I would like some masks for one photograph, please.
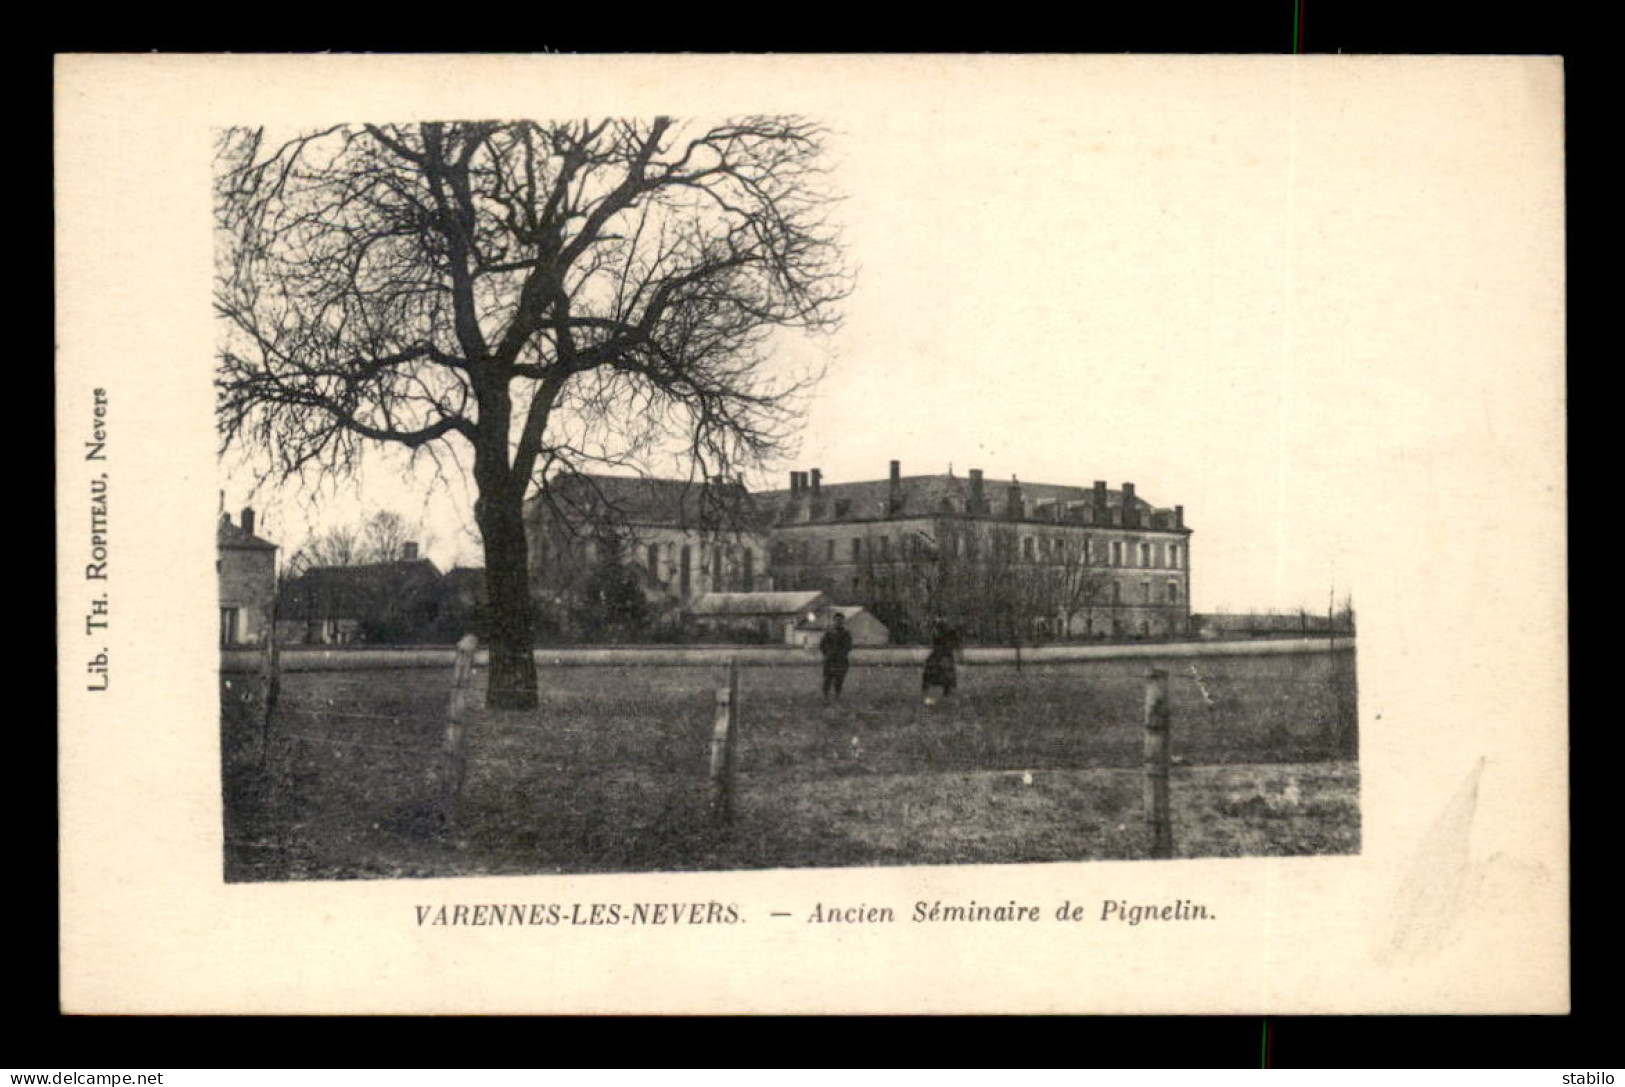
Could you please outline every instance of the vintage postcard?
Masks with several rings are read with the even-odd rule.
[[[219,56],[61,56],[56,71],[62,1008],[89,1013],[1566,1013],[1569,1002],[1563,65],[1550,57],[626,56]]]

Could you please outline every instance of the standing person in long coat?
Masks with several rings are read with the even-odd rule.
[[[922,695],[927,706],[934,704],[930,694],[931,687],[941,687],[944,699],[953,694],[956,686],[956,666],[955,655],[959,645],[958,632],[939,619],[933,623],[932,647],[925,663],[922,687]]]
[[[827,702],[831,696],[839,697],[849,666],[849,656],[852,646],[852,635],[845,627],[844,618],[839,612],[834,612],[831,627],[820,639],[820,648],[823,658],[823,696]]]

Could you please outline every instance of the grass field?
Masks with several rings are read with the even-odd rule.
[[[748,667],[741,676],[737,819],[726,833],[710,826],[706,811],[706,771],[720,667],[576,667],[543,669],[542,709],[531,714],[477,712],[470,723],[468,777],[455,807],[441,801],[439,749],[450,670],[287,674],[262,766],[256,754],[252,677],[227,675],[222,683],[227,878],[237,880],[452,876],[562,872],[1057,861],[1139,857],[1147,850],[1141,811],[1141,709],[1146,661],[1103,661],[1039,666],[962,668],[960,695],[928,710],[921,705],[916,668],[854,667],[839,703],[822,705],[816,668]],[[1176,853],[1181,856],[1350,853],[1360,845],[1352,655],[1347,653],[1202,660],[1169,661]]]

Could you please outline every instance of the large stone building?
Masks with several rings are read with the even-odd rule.
[[[542,608],[564,615],[581,609],[583,598],[601,572],[611,565],[635,573],[650,615],[676,614],[704,593],[753,592],[774,588],[767,574],[768,535],[751,497],[741,485],[576,473],[553,478],[544,494],[529,499],[526,510],[529,562]]]
[[[948,473],[904,477],[895,460],[886,479],[826,484],[819,470],[791,472],[788,489],[750,495],[738,486],[591,475],[562,476],[528,506],[531,563],[543,607],[567,607],[605,564],[634,572],[650,605],[677,612],[707,592],[820,591],[836,604],[866,607],[897,641],[921,641],[934,619],[946,619],[974,640],[1003,642],[1049,638],[1165,637],[1190,634],[1190,535],[1181,506],[1158,508],[1136,494],[1134,484],[1081,486],[1011,482],[995,491],[975,469],[965,478]]]
[[[1158,508],[1137,495],[1131,482],[1113,490],[1099,480],[1092,487],[1012,482],[995,490],[976,469],[963,480],[952,473],[903,477],[899,462],[892,460],[888,478],[854,483],[824,483],[818,470],[791,473],[788,489],[755,495],[757,505],[771,522],[771,567],[777,588],[819,590],[841,603],[866,605],[901,640],[919,640],[931,618],[944,618],[979,640],[1001,641],[1049,637],[1160,637],[1189,634],[1190,529],[1184,524],[1183,507]]]
[[[243,508],[239,524],[233,524],[230,513],[222,513],[217,526],[217,570],[220,623],[219,640],[222,647],[260,645],[269,633],[276,591],[276,545],[255,535],[255,510]]]

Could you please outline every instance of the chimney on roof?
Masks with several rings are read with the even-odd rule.
[[[1177,505],[1174,509],[1174,527],[1181,530],[1184,526],[1183,515],[1183,505]]]
[[[981,469],[971,469],[969,473],[971,494],[970,499],[970,513],[979,514],[983,512],[984,506],[983,473]]]
[[[418,545],[416,541],[406,541],[403,546],[403,561],[416,561],[418,558]]]
[[[791,471],[789,475],[789,485],[790,494],[792,498],[799,496],[800,488],[800,473],[797,471]]]
[[[1133,482],[1125,482],[1122,486],[1123,525],[1137,528],[1139,524],[1139,512],[1136,504],[1134,486]]]
[[[888,498],[887,503],[887,515],[900,512],[902,505],[902,497],[900,477],[900,461],[895,459],[890,461]]]
[[[244,532],[249,535],[253,535],[255,531],[255,512],[252,507],[246,507],[241,511],[240,523]]]
[[[1024,514],[1022,498],[1022,491],[1018,481],[1013,475],[1011,484],[1007,487],[1006,508],[1006,518],[1012,520],[1021,520]]]
[[[810,492],[813,497],[817,497],[820,495],[821,481],[821,469],[815,468],[810,471]]]
[[[1107,486],[1105,481],[1096,480],[1093,485],[1093,503],[1096,508],[1103,509],[1107,506]]]

